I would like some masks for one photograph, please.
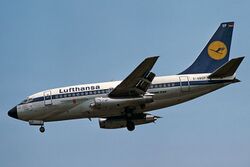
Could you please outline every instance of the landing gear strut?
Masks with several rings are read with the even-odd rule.
[[[127,128],[129,131],[133,131],[135,129],[135,125],[134,122],[133,122],[130,120],[128,120],[127,123]]]
[[[40,130],[41,133],[44,133],[45,132],[44,121],[42,120],[29,120],[29,124],[33,126],[40,126],[39,130]]]
[[[45,127],[42,125],[39,129],[41,133],[44,133],[45,131]]]
[[[127,118],[127,122],[126,126],[128,131],[133,131],[135,129],[135,125],[133,121],[131,120],[133,116],[133,112],[134,110],[130,108],[126,107],[128,108],[125,108],[126,118]]]

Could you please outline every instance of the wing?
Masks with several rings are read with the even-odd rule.
[[[109,97],[136,97],[144,95],[146,92],[155,76],[155,74],[151,72],[150,72],[152,68],[157,60],[159,56],[155,56],[153,57],[149,57],[144,60],[137,68],[112,91],[109,93]]]

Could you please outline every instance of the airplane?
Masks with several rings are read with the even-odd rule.
[[[244,57],[240,57],[229,60],[229,56],[233,30],[234,26],[234,22],[226,22],[220,24],[217,30],[209,41],[196,60],[185,70],[175,75],[167,76],[162,76],[156,77],[156,74],[151,71],[159,56],[148,57],[143,61],[122,81],[116,81],[78,85],[51,89],[39,92],[29,96],[20,103],[8,111],[8,115],[13,118],[28,122],[32,125],[40,126],[40,132],[45,132],[44,122],[48,122],[85,118],[90,120],[93,118],[98,118],[100,128],[109,129],[126,128],[130,131],[134,130],[136,126],[155,122],[160,117],[152,115],[148,112],[155,110],[171,106],[185,102],[201,96],[221,88],[230,84],[241,82],[236,77],[236,72]]]

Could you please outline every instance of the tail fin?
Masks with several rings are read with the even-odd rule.
[[[208,78],[220,78],[233,76],[236,71],[244,58],[245,57],[239,57],[237,58],[231,59],[231,60],[222,66],[218,68],[218,69],[208,76]]]
[[[214,71],[224,64],[229,60],[229,56],[231,43],[232,36],[234,24],[234,22],[224,22],[226,23],[221,23],[221,24],[213,36],[207,44],[198,57],[192,65],[182,72],[179,74],[184,74],[203,73],[210,73]]]

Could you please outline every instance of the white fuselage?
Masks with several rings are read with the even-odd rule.
[[[104,108],[96,108],[92,106],[96,97],[107,97],[109,92],[115,88],[121,81],[109,82],[79,85],[52,89],[44,91],[31,95],[24,101],[17,106],[17,110],[18,118],[25,121],[36,120],[41,120],[45,122],[50,121],[54,121],[83,118],[90,118],[120,116],[124,114],[124,108],[116,105],[107,106]],[[147,92],[148,95],[153,97],[153,102],[149,103],[142,107],[137,105],[134,109],[134,113],[141,113],[170,106],[184,102],[195,98],[225,86],[233,82],[234,76],[220,79],[208,79],[209,72],[204,74],[178,75],[155,77],[150,87]]]

